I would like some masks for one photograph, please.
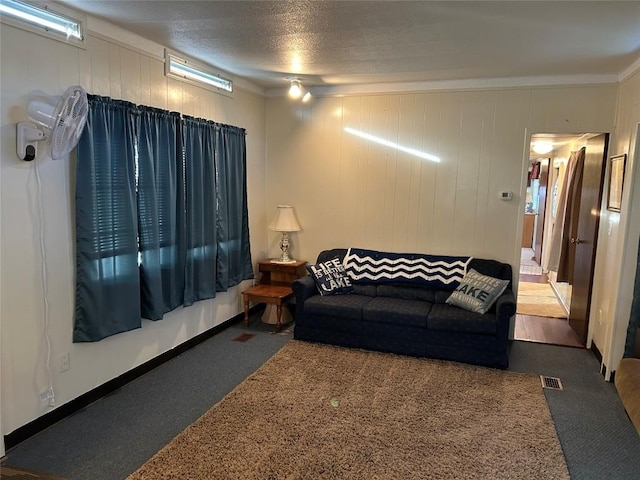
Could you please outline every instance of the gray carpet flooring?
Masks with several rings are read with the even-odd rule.
[[[104,398],[18,445],[7,453],[7,464],[77,480],[121,480],[134,471],[188,425],[194,421],[259,367],[292,337],[290,333],[271,334],[272,326],[262,324],[258,316],[253,316],[249,329],[237,324],[159,367]],[[599,372],[599,364],[590,352],[579,349],[538,344],[517,341],[512,344],[510,370],[560,377],[565,391],[544,390],[573,480],[618,479],[623,480],[640,478],[640,438],[628,418],[612,384],[605,382]],[[254,337],[244,343],[231,341],[243,333],[254,333]]]
[[[600,364],[589,350],[516,341],[512,345],[510,357],[510,370],[540,374],[560,378],[564,387],[563,391],[544,390],[572,479],[577,480],[594,480],[611,479],[628,480],[640,478],[640,437],[627,416],[613,383],[605,381],[600,372]]]

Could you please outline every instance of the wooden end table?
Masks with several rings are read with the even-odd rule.
[[[265,259],[258,262],[258,268],[260,275],[259,284],[265,284],[285,286],[291,286],[292,282],[299,278],[304,277],[307,273],[305,267],[306,261],[297,260],[289,263],[281,263],[273,259]]]
[[[281,330],[282,303],[292,296],[293,292],[290,286],[285,286],[265,284],[259,284],[242,292],[244,304],[244,323],[247,327],[249,323],[249,302],[251,301],[276,305],[277,311],[276,322],[276,333]]]

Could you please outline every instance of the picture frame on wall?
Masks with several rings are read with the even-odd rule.
[[[622,193],[626,159],[626,154],[621,154],[610,157],[610,169],[608,190],[607,209],[616,212],[620,212],[622,201]]]

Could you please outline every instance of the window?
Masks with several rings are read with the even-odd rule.
[[[74,341],[93,341],[141,326],[141,318],[160,320],[168,311],[211,297],[253,276],[250,252],[246,195],[246,158],[245,131],[240,128],[89,94],[89,117],[78,147],[76,194],[76,313]],[[230,257],[227,253],[229,240],[238,243],[237,253]],[[237,186],[233,189],[219,188],[221,184]],[[225,232],[235,232],[231,240]]]

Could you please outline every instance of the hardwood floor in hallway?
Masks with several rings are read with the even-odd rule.
[[[585,348],[579,342],[575,333],[571,328],[566,320],[562,319],[517,314],[516,317],[514,339],[518,340],[572,347]]]
[[[567,319],[543,317],[538,316],[517,314],[515,324],[514,339],[517,340],[549,344],[581,348],[585,348],[579,341],[575,333],[569,325]],[[519,277],[520,282],[544,283],[548,282],[547,275],[543,273],[542,275],[530,275],[520,274]]]

